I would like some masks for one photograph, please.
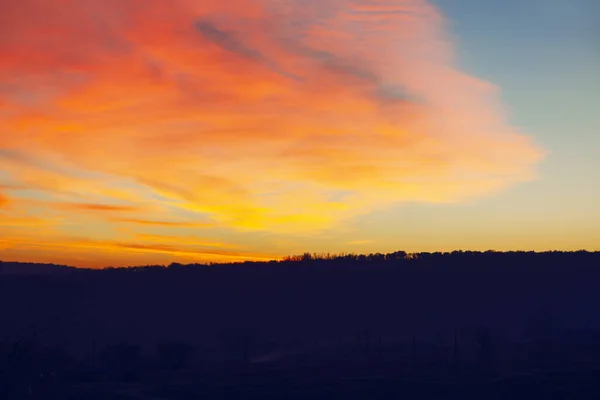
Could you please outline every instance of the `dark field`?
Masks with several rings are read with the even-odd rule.
[[[155,267],[93,271],[52,266],[0,263],[0,399],[289,399],[346,398],[350,399],[425,398],[453,399],[600,398],[600,379],[600,253],[480,253],[462,252],[413,255],[400,252],[385,255],[322,257],[305,255],[282,262]]]

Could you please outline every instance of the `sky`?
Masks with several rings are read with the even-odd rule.
[[[169,0],[0,0],[0,205],[0,260],[50,262],[89,267],[272,259],[305,252],[356,252],[483,250],[600,250],[600,4],[594,0],[545,1],[529,0]]]

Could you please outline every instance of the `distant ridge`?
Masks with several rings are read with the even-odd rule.
[[[76,270],[76,268],[71,266],[52,264],[35,263],[13,262],[8,262],[0,261],[0,275],[52,275],[68,273]]]
[[[345,253],[336,254],[326,253],[306,253],[284,257],[278,260],[262,261],[243,261],[216,263],[201,263],[183,264],[176,262],[166,265],[133,265],[117,267],[91,268],[45,263],[34,263],[10,261],[0,261],[0,275],[53,275],[81,271],[93,272],[128,271],[134,272],[139,271],[173,270],[186,269],[204,269],[208,267],[235,268],[240,266],[247,270],[258,267],[288,266],[298,264],[307,266],[312,265],[318,265],[323,268],[343,266],[347,267],[356,266],[360,268],[370,265],[404,265],[423,266],[427,265],[452,264],[456,266],[463,266],[469,264],[479,264],[483,265],[502,264],[508,267],[523,264],[527,266],[577,264],[583,262],[596,262],[600,267],[600,251],[579,250],[575,251],[561,251],[557,250],[549,251],[498,251],[492,250],[484,251],[457,250],[449,252],[422,252],[410,253],[403,251],[398,251],[390,253],[371,253],[367,254]]]

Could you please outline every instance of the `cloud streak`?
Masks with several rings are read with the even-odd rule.
[[[130,218],[122,218],[118,219],[114,219],[114,222],[134,224],[146,226],[170,227],[181,228],[202,228],[214,226],[212,224],[199,222],[199,223],[190,222],[172,221],[164,221],[150,220]]]
[[[46,261],[63,263],[71,257],[70,265],[93,267],[104,267],[112,261],[116,262],[115,266],[129,266],[135,263],[145,263],[158,262],[167,263],[175,257],[186,262],[206,262],[213,261],[232,262],[246,260],[264,261],[279,258],[275,255],[269,254],[260,255],[248,252],[225,249],[220,247],[229,247],[224,244],[209,246],[205,243],[199,246],[195,244],[169,244],[152,242],[146,243],[128,242],[124,241],[96,240],[61,237],[54,240],[42,239],[32,242],[28,238],[16,237],[0,239],[0,248],[7,257],[14,257],[32,262],[41,262]],[[98,259],[92,260],[94,255],[99,255]]]
[[[426,0],[322,0],[318,2],[265,0],[196,1],[66,0],[6,0],[0,20],[5,34],[0,44],[0,171],[16,184],[43,190],[48,202],[73,203],[72,211],[93,213],[114,229],[122,225],[159,228],[219,228],[233,231],[304,232],[338,227],[351,218],[403,202],[455,202],[491,194],[535,177],[535,166],[545,154],[527,136],[508,123],[497,87],[458,69],[455,49],[441,12]],[[207,225],[180,222],[182,216]],[[14,190],[15,198],[30,196],[24,191]],[[133,207],[110,206],[117,200]]]
[[[215,44],[223,49],[243,58],[244,59],[262,64],[274,71],[288,77],[293,77],[280,70],[280,69],[276,62],[267,58],[260,52],[244,44],[244,42],[233,33],[219,29],[215,24],[207,20],[201,19],[195,22],[195,26],[197,30],[206,40]]]
[[[133,206],[115,205],[103,204],[81,203],[60,203],[53,205],[59,209],[63,209],[69,211],[87,211],[110,212],[127,212],[138,211],[138,208]]]

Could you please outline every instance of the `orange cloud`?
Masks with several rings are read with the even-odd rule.
[[[69,238],[61,237],[50,239],[40,239],[33,241],[28,238],[16,236],[9,238],[0,238],[0,247],[3,251],[3,256],[34,262],[57,262],[97,268],[104,267],[111,263],[116,266],[125,266],[137,263],[153,263],[160,257],[162,264],[171,262],[175,257],[186,262],[205,262],[212,261],[233,262],[245,260],[265,261],[280,258],[274,255],[213,248],[213,249],[200,248],[193,245],[183,244],[169,244],[151,243],[145,244],[133,242]],[[96,254],[100,254],[98,258],[94,259]]]
[[[118,243],[113,245],[117,248],[122,248],[134,251],[148,252],[152,253],[156,252],[159,253],[188,256],[194,256],[206,259],[207,256],[220,256],[231,257],[236,259],[270,260],[276,258],[273,256],[257,256],[252,254],[212,249],[214,250],[195,250],[178,246],[163,244],[146,244],[124,243]],[[112,246],[110,243],[108,246]]]
[[[122,218],[118,219],[114,219],[113,221],[123,223],[152,226],[167,227],[177,227],[181,228],[186,227],[194,228],[203,227],[210,227],[215,225],[208,223],[204,223],[200,222],[196,223],[192,222],[170,221],[161,221],[140,219],[130,218]]]
[[[125,212],[136,211],[140,210],[137,207],[131,206],[99,204],[73,203],[62,203],[53,205],[57,208],[73,211],[96,211],[105,212],[103,211],[112,212]]]
[[[40,228],[44,226],[51,226],[56,222],[51,220],[36,217],[5,215],[0,214],[0,228],[6,229],[7,228],[25,228],[29,229],[36,228]]]
[[[401,201],[448,202],[489,195],[516,183],[532,179],[543,152],[525,135],[506,121],[497,87],[458,70],[455,49],[440,11],[426,0],[322,0],[307,7],[303,0],[157,1],[109,0],[94,2],[75,0],[7,0],[0,21],[6,38],[0,42],[0,124],[0,168],[22,183],[41,188],[87,211],[135,211],[101,204],[108,197],[137,205],[154,204],[160,216],[116,219],[107,215],[107,223],[187,228],[198,224],[169,221],[172,213],[184,213],[228,229],[294,232],[336,227],[342,221]]]
[[[160,243],[179,244],[184,243],[187,245],[212,248],[235,248],[239,247],[238,245],[216,241],[210,239],[193,237],[194,236],[176,236],[166,235],[144,234],[137,234],[136,238],[143,242],[154,243]]]
[[[1,208],[7,204],[9,203],[9,198],[1,193],[0,194],[0,208]]]

